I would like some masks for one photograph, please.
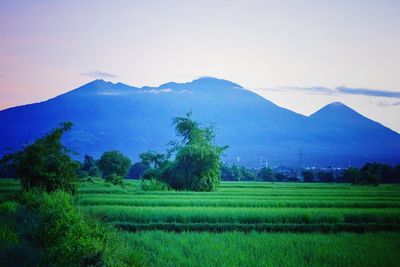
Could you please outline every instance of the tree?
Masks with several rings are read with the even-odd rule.
[[[351,168],[346,169],[343,174],[343,177],[346,182],[349,182],[353,184],[357,184],[361,183],[361,173],[359,169],[358,168],[354,168],[350,167]]]
[[[382,183],[394,183],[396,180],[396,169],[391,166],[386,164],[382,164],[381,167],[380,171],[380,175]]]
[[[315,175],[313,171],[309,170],[306,170],[302,172],[303,180],[305,182],[314,182],[315,180]]]
[[[103,173],[103,177],[105,177],[109,176],[113,174],[124,177],[126,176],[128,172],[131,165],[131,163],[130,159],[125,156],[121,153],[117,151],[109,151],[103,153],[98,163],[98,166],[102,172]]]
[[[271,168],[265,167],[261,169],[258,174],[258,178],[264,181],[268,181],[272,182],[275,181],[275,177],[273,173]]]
[[[27,191],[36,188],[49,192],[58,190],[62,190],[73,193],[76,191],[76,174],[79,165],[69,157],[67,148],[62,145],[61,140],[64,133],[71,129],[73,124],[70,122],[65,122],[43,137],[38,139],[32,144],[27,146],[21,151],[5,156],[4,161],[12,161],[16,168],[16,173],[21,182],[22,190]]]
[[[221,165],[220,172],[221,180],[230,181],[234,181],[238,180],[234,173],[232,169],[227,163]]]
[[[395,181],[393,182],[400,183],[400,164],[399,164],[394,168],[395,170]]]
[[[173,121],[177,135],[181,139],[170,142],[171,147],[166,154],[159,154],[152,152],[141,154],[142,163],[151,168],[144,174],[143,179],[155,179],[167,183],[171,188],[179,190],[206,191],[212,191],[218,188],[220,181],[220,157],[222,153],[227,147],[221,147],[214,144],[215,133],[212,127],[201,127],[198,123],[191,119],[191,113],[188,113],[186,117],[175,117]],[[170,160],[171,156],[175,154],[175,160]]]
[[[363,184],[369,184],[378,185],[381,181],[381,175],[382,165],[377,163],[366,163],[361,169],[361,174],[360,183]]]
[[[146,168],[160,168],[164,166],[168,161],[168,156],[164,154],[151,151],[146,151],[148,152],[141,153],[139,156],[140,160],[141,158],[141,162],[145,167]]]
[[[141,179],[146,171],[149,169],[146,165],[141,162],[135,162],[131,167],[128,174],[128,178],[133,179]]]
[[[283,173],[276,173],[275,175],[276,181],[281,182],[283,182],[288,181],[289,177],[285,174]]]
[[[85,155],[83,165],[82,163],[81,171],[83,176],[92,176],[96,177],[101,176],[101,172],[97,165],[96,160],[92,157],[88,155]]]
[[[319,182],[330,183],[334,182],[334,176],[332,172],[322,171],[320,172],[318,172],[316,176],[317,176],[318,183]]]
[[[236,181],[252,181],[256,180],[256,174],[253,169],[249,169],[243,166],[239,166],[233,163],[230,167],[227,163],[221,165],[221,170],[220,168],[221,176],[221,180]]]

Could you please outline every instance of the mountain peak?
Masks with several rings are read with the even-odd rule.
[[[94,80],[82,86],[82,87],[90,85],[93,86],[109,85],[111,85],[115,84],[109,81],[105,81],[104,79],[97,79],[95,80]]]
[[[213,77],[203,77],[196,79],[189,83],[196,85],[206,86],[223,87],[227,87],[244,88],[238,84],[235,83],[224,79],[221,79]]]
[[[337,107],[342,106],[343,108],[343,106],[346,107],[348,107],[346,105],[341,102],[333,102],[327,105],[328,106],[336,106]]]
[[[157,88],[162,89],[170,88],[177,89],[185,89],[183,90],[190,89],[197,89],[204,90],[211,89],[209,90],[225,88],[230,89],[230,88],[243,89],[243,87],[238,84],[235,83],[227,80],[211,77],[202,77],[189,82],[183,83],[169,82],[161,85]]]
[[[353,109],[346,105],[341,102],[334,102],[325,106],[310,116],[312,118],[325,121],[325,122],[338,123],[351,122],[351,123],[364,120],[370,120],[364,116]]]
[[[325,113],[330,112],[328,113],[335,112],[351,112],[359,114],[357,112],[348,106],[341,102],[333,102],[329,104],[328,104],[310,116],[318,115],[317,114]]]

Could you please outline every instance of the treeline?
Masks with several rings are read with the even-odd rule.
[[[177,117],[173,119],[178,139],[170,142],[170,146],[165,153],[158,153],[151,151],[144,152],[139,155],[141,161],[131,166],[131,161],[125,156],[117,151],[113,151],[105,152],[98,161],[90,156],[86,155],[84,161],[81,165],[78,176],[82,178],[94,176],[96,177],[101,176],[114,184],[123,184],[124,177],[131,178],[142,178],[142,189],[155,190],[165,190],[170,189],[179,190],[202,191],[213,191],[218,189],[220,181],[220,156],[226,147],[221,147],[214,144],[214,132],[212,127],[203,127],[198,123],[191,119],[191,115],[189,112],[186,117]]]
[[[400,183],[400,164],[394,167],[387,164],[373,163],[367,163],[361,168],[357,168],[353,167],[345,169],[306,169],[299,171],[292,170],[286,171],[275,171],[271,168],[266,167],[259,169],[254,169],[248,168],[234,164],[230,165],[226,163],[221,165],[221,179],[227,181],[257,181],[280,182],[308,182],[331,183],[371,184],[390,183]]]
[[[68,122],[63,124],[52,132],[21,151],[7,155],[0,161],[1,171],[0,176],[13,177],[19,177],[23,185],[27,184],[27,188],[33,186],[45,187],[49,185],[42,182],[43,177],[51,176],[53,180],[63,183],[62,189],[73,193],[76,189],[76,183],[75,178],[90,180],[94,177],[100,177],[116,185],[122,185],[124,178],[134,177],[142,179],[144,188],[153,189],[166,189],[200,191],[213,191],[218,189],[220,182],[220,156],[227,147],[216,145],[214,141],[215,135],[213,127],[203,127],[197,122],[191,119],[191,112],[184,117],[175,117],[173,121],[178,139],[171,141],[165,153],[159,153],[148,151],[140,154],[141,161],[133,165],[128,157],[117,151],[107,151],[97,160],[86,154],[83,163],[71,160],[68,154],[68,150],[62,146],[60,139],[61,135],[72,127],[72,123]],[[56,157],[52,156],[54,151],[61,151]]]
[[[350,168],[346,170],[343,174],[343,179],[347,182],[354,184],[368,184],[391,183],[400,183],[400,164],[394,167],[386,164],[372,163],[366,163],[361,169],[355,168]]]

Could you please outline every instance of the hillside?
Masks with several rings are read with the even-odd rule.
[[[145,87],[139,88],[120,83],[114,83],[96,80],[69,92],[43,102],[16,107],[0,111],[0,154],[6,153],[8,148],[18,149],[22,144],[31,142],[61,122],[72,121],[75,125],[72,131],[66,135],[64,142],[70,149],[79,153],[78,157],[88,154],[98,157],[105,150],[118,149],[136,161],[139,153],[148,150],[163,151],[170,140],[174,138],[174,130],[171,124],[172,118],[192,111],[194,119],[206,125],[215,124],[217,132],[217,142],[229,145],[225,160],[251,166],[260,166],[267,160],[272,165],[297,165],[299,161],[299,152],[302,151],[305,165],[327,166],[325,165],[346,166],[350,163],[357,166],[367,161],[376,161],[394,163],[400,162],[400,135],[376,122],[368,119],[341,103],[333,103],[323,108],[309,117],[301,115],[278,106],[273,103],[233,82],[212,78],[202,78],[186,83],[176,83],[172,82],[156,87]]]

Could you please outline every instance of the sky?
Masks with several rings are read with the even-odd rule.
[[[137,86],[156,86],[170,81],[185,82],[204,76],[212,76],[233,81],[281,106],[306,115],[312,114],[327,104],[338,101],[345,103],[362,114],[400,133],[400,0],[328,0],[200,1],[120,1],[103,1],[99,0],[69,1],[38,0],[34,1],[0,0],[0,110],[13,106],[42,101],[76,88],[94,79],[102,79]]]

